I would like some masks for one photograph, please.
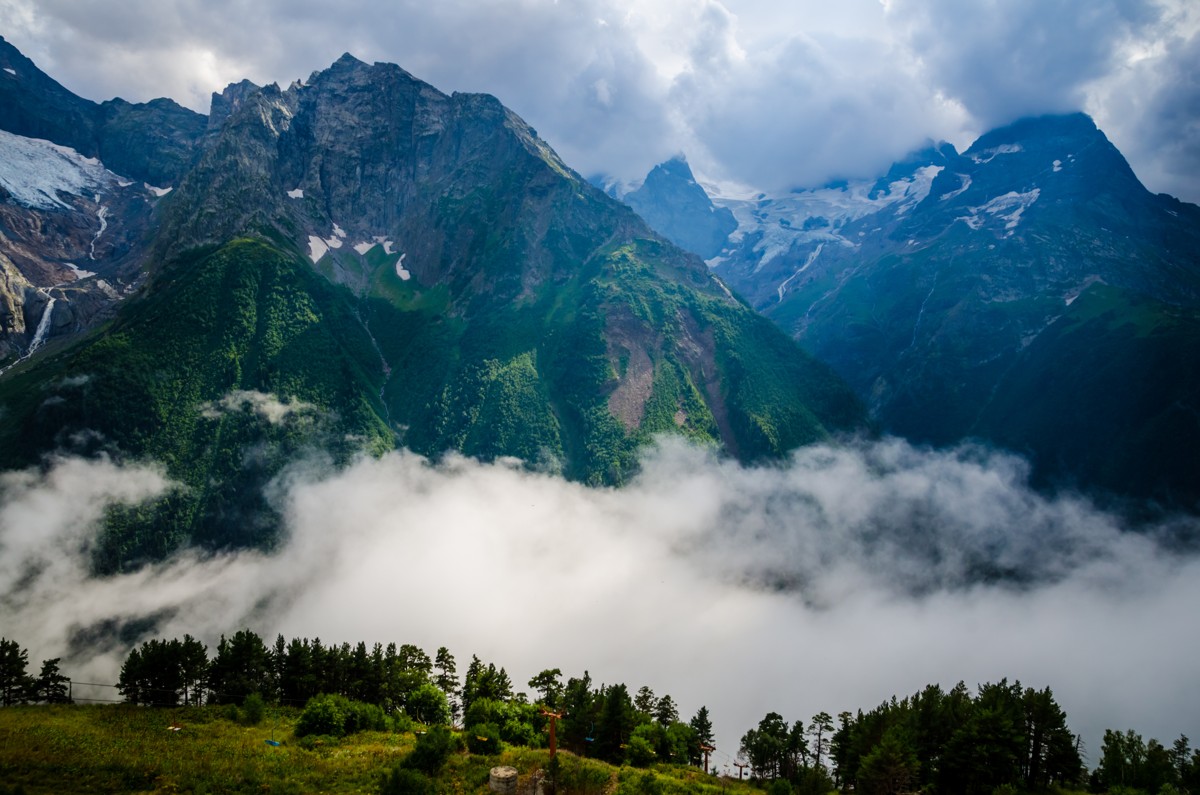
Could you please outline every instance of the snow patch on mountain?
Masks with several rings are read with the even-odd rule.
[[[300,199],[304,198],[304,192],[301,188],[297,188],[292,190],[287,191],[287,197],[294,199]]]
[[[1005,144],[987,149],[975,154],[970,155],[971,159],[977,164],[985,164],[990,162],[998,156],[1002,155],[1019,153],[1023,151],[1023,147],[1019,144]]]
[[[110,172],[96,159],[84,157],[73,149],[40,139],[27,138],[0,130],[0,184],[16,202],[26,207],[40,209],[68,208],[67,204],[59,198],[60,193],[78,196],[84,196],[116,182],[118,177]]]
[[[170,193],[174,188],[170,186],[164,188],[160,187],[152,186],[147,183],[143,183],[146,190],[154,194],[155,196],[160,198]]]
[[[962,181],[960,187],[957,189],[941,195],[939,200],[944,201],[954,198],[968,190],[972,183],[972,179],[970,175],[964,174],[956,174]]]
[[[314,264],[318,262],[328,252],[329,248],[323,239],[314,235],[309,235],[308,239],[309,243],[309,255]]]
[[[854,249],[858,244],[840,233],[847,223],[888,208],[900,215],[908,212],[928,196],[935,178],[944,167],[931,165],[919,168],[912,175],[891,182],[885,191],[877,190],[875,181],[863,180],[836,187],[797,190],[783,196],[771,196],[761,193],[748,197],[713,196],[713,204],[731,209],[739,226],[729,238],[734,247],[757,236],[753,249],[757,261],[756,272],[777,257],[788,252],[798,243],[821,245],[834,243]]]
[[[91,277],[96,275],[97,273],[83,269],[72,263],[68,262],[63,264],[73,272],[76,281]]]
[[[3,70],[11,75],[16,76],[17,72],[13,69],[9,67],[5,67]]]
[[[373,248],[378,244],[363,241],[354,245],[353,248],[360,256],[364,256]]]
[[[1105,283],[1103,278],[1094,274],[1086,277],[1081,284],[1067,292],[1063,297],[1064,305],[1069,306],[1085,291],[1094,284],[1099,283]]]
[[[402,252],[395,266],[397,275],[401,280],[406,281],[411,279],[411,274],[403,265],[406,254]]]
[[[980,207],[969,208],[973,215],[960,217],[955,220],[963,220],[972,230],[980,230],[988,220],[980,214],[985,213],[1006,223],[1004,227],[1009,237],[1018,226],[1022,215],[1040,196],[1040,189],[1035,188],[1029,191],[1020,193],[1012,191],[992,199]]]

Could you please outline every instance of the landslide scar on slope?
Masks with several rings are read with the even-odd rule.
[[[639,428],[644,417],[646,404],[652,393],[656,366],[645,346],[647,341],[657,348],[661,348],[661,340],[657,334],[652,334],[626,307],[614,307],[607,313],[606,322],[607,354],[611,365],[617,377],[617,385],[609,397],[608,404],[609,410],[623,425],[627,433],[632,433]]]

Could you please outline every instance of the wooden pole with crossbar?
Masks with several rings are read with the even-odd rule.
[[[558,713],[552,712],[547,709],[543,708],[540,713],[550,719],[549,732],[549,747],[551,760],[556,757],[556,720],[563,717],[563,713]]]

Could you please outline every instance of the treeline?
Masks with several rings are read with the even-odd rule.
[[[1023,792],[1048,792],[1086,788],[1089,792],[1129,795],[1177,795],[1200,792],[1200,750],[1191,750],[1188,738],[1182,735],[1169,750],[1155,740],[1145,741],[1134,732],[1106,731],[1098,767],[1088,774],[1079,738],[1070,731],[1064,710],[1057,704],[1050,689],[1037,690],[1006,681],[981,685],[973,695],[962,682],[947,692],[934,684],[905,699],[894,698],[867,712],[841,712],[836,725],[829,713],[817,713],[806,726],[802,720],[790,725],[774,711],[742,737],[740,752],[759,780],[780,785],[779,792],[821,795],[835,789],[870,795],[923,792],[965,795],[1005,795]]]
[[[540,747],[547,743],[550,719],[555,720],[558,747],[616,764],[704,764],[713,740],[711,716],[703,706],[685,723],[671,695],[658,696],[645,685],[632,694],[625,684],[595,684],[588,673],[564,679],[560,668],[542,670],[527,683],[534,698],[516,690],[506,670],[473,656],[460,682],[455,657],[443,646],[431,657],[414,645],[323,644],[320,640],[278,637],[269,648],[257,634],[245,629],[219,641],[214,655],[195,638],[150,640],[131,650],[122,667],[117,687],[128,703],[167,706],[216,704],[261,705],[264,701],[303,707],[295,735],[339,735],[363,729],[407,729],[416,721],[429,727],[456,725],[467,727],[460,741],[473,753],[496,754],[502,743]],[[1049,688],[1038,690],[1004,680],[969,691],[962,682],[948,691],[934,684],[904,699],[894,698],[866,712],[819,713],[807,721],[789,722],[773,711],[742,737],[735,763],[773,793],[824,795],[834,789],[870,795],[916,792],[985,795],[1077,789],[1133,795],[1200,795],[1200,754],[1183,735],[1169,747],[1130,731],[1106,731],[1096,768],[1088,773],[1081,744]],[[44,661],[39,677],[28,676],[28,655],[16,642],[0,638],[0,700],[4,704],[68,701],[67,678],[58,671],[59,659]]]
[[[908,698],[892,701],[853,718],[844,712],[831,742],[831,756],[844,783],[867,793],[906,791],[920,789],[976,795],[988,795],[1000,788],[1034,792],[1080,785],[1085,772],[1079,741],[1067,726],[1066,716],[1048,688],[1039,691],[1005,681],[980,686],[973,696],[962,682],[947,692],[935,684]]]
[[[61,673],[59,666],[62,658],[54,658],[43,661],[38,676],[33,676],[28,673],[29,660],[27,651],[15,640],[0,637],[0,705],[7,706],[25,703],[65,703],[69,701],[69,679]]]
[[[712,723],[704,706],[685,724],[671,695],[657,696],[645,685],[632,695],[624,684],[595,686],[588,673],[564,680],[560,668],[543,670],[527,682],[537,701],[516,690],[506,670],[473,656],[460,682],[455,657],[443,646],[432,657],[414,645],[323,644],[320,640],[278,637],[270,648],[253,631],[243,630],[220,641],[211,660],[204,644],[193,638],[150,640],[131,650],[121,669],[118,690],[129,703],[162,706],[241,703],[253,694],[275,703],[307,707],[301,718],[302,733],[343,733],[343,718],[356,725],[376,725],[357,704],[376,706],[384,716],[402,715],[426,725],[458,723],[466,727],[470,746],[483,737],[485,749],[491,741],[538,747],[546,744],[549,713],[556,714],[556,734],[560,747],[610,762],[644,766],[654,762],[701,763],[703,746],[712,742]]]

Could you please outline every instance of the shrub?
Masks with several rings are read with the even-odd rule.
[[[446,695],[433,684],[427,683],[418,687],[410,694],[406,703],[405,710],[412,718],[426,725],[437,725],[449,723],[451,715]]]
[[[513,717],[509,717],[500,727],[500,738],[511,744],[532,747],[537,747],[541,745],[543,736],[538,733],[530,722]]]
[[[767,795],[792,795],[792,786],[785,780],[781,779],[777,779],[770,784],[767,788]]]
[[[397,765],[389,772],[384,773],[379,790],[379,795],[434,795],[435,791],[433,783],[429,777],[423,773]]]
[[[431,775],[436,775],[446,762],[451,752],[452,745],[451,732],[444,726],[433,726],[426,733],[418,735],[414,749],[402,762],[404,768],[413,769]]]
[[[258,725],[262,720],[265,713],[265,703],[261,695],[257,693],[252,693],[246,697],[242,705],[241,716],[243,722],[247,725]]]
[[[663,785],[654,774],[649,771],[645,771],[634,775],[627,776],[621,775],[616,795],[662,795],[664,791]]]
[[[339,696],[322,695],[314,697],[308,701],[297,722],[294,732],[297,737],[312,735],[342,736],[345,732],[344,728],[346,719],[344,706],[349,700]]]
[[[501,701],[488,698],[476,698],[471,704],[464,715],[463,725],[470,726],[481,724],[498,724],[503,721],[504,705]]]
[[[384,731],[387,727],[387,718],[381,707],[377,705],[356,701],[349,701],[344,726],[344,730],[346,734],[363,731]]]
[[[635,733],[630,739],[628,744],[627,753],[630,764],[636,767],[646,767],[653,763],[656,759],[657,755],[652,745],[645,737]]]
[[[322,694],[314,697],[307,703],[296,725],[295,734],[299,738],[308,735],[326,735],[336,737],[362,731],[381,731],[387,729],[387,718],[378,706],[350,700],[340,695],[326,695]]]
[[[470,727],[466,733],[466,741],[468,749],[472,754],[487,755],[492,755],[500,753],[500,731],[494,724],[482,723]]]

